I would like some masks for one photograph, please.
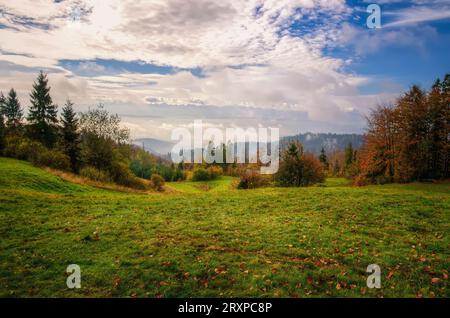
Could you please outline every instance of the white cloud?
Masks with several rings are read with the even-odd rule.
[[[331,41],[340,40],[335,27],[352,11],[343,0],[256,0],[244,1],[184,0],[64,1],[58,2],[29,0],[17,1],[0,1],[1,14],[0,21],[5,27],[0,29],[0,61],[10,62],[11,70],[0,79],[0,89],[5,90],[12,86],[18,89],[23,103],[27,103],[27,95],[35,76],[34,68],[48,68],[54,99],[61,104],[69,96],[78,104],[108,103],[121,106],[123,112],[133,114],[143,107],[152,107],[159,104],[230,107],[237,106],[296,111],[307,114],[309,119],[328,122],[353,120],[347,115],[352,112],[365,113],[375,100],[374,96],[360,97],[356,87],[367,82],[366,78],[345,73],[341,70],[347,61],[323,56],[322,49]],[[165,75],[122,72],[113,74],[104,66],[91,62],[98,58],[125,61],[139,60],[160,65],[166,65],[182,69],[200,67],[204,69],[205,77],[197,77],[187,70]],[[285,28],[295,20],[309,24],[320,15],[328,16],[307,34],[290,34]],[[87,60],[78,65],[77,75],[59,65],[60,59]],[[137,122],[128,121],[132,129],[140,133],[144,132]],[[152,123],[156,127],[162,123]]]

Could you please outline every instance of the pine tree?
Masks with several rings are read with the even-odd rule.
[[[62,134],[62,142],[64,151],[66,155],[70,158],[73,171],[78,171],[79,166],[80,140],[80,136],[78,130],[79,126],[79,122],[75,112],[73,108],[73,103],[68,99],[65,105],[62,110],[62,114],[61,119],[62,126],[61,130]]]
[[[3,109],[5,101],[5,99],[3,95],[4,94],[0,92],[0,155],[2,154],[5,144],[5,129],[3,113]]]
[[[33,90],[30,96],[30,100],[31,104],[28,117],[27,118],[30,124],[31,137],[42,142],[51,148],[56,140],[57,107],[57,106],[53,104],[50,94],[50,88],[48,85],[48,80],[46,75],[41,70],[36,81],[33,85]]]
[[[16,134],[20,132],[22,125],[23,115],[23,111],[22,109],[16,93],[14,89],[11,89],[8,94],[7,98],[3,102],[2,112],[5,118],[5,122],[6,128],[7,133]]]
[[[351,143],[349,143],[345,150],[345,164],[346,168],[350,166],[353,163],[354,159],[354,151]]]
[[[323,166],[327,169],[328,169],[328,159],[325,152],[325,150],[322,146],[320,157],[319,155],[319,159]]]
[[[3,114],[3,112],[5,105],[6,99],[3,94],[3,92],[0,92],[0,114],[4,115]]]

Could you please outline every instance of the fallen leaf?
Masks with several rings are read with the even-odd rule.
[[[434,284],[439,283],[440,279],[440,278],[435,277],[433,278],[432,278],[431,282]]]
[[[390,280],[394,274],[394,271],[393,271],[389,272],[389,273],[387,277],[388,280]]]

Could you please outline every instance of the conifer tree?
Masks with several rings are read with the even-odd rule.
[[[323,166],[327,169],[328,169],[328,161],[325,151],[325,150],[322,146],[320,157],[319,155],[319,159]]]
[[[48,85],[48,80],[46,75],[41,71],[38,76],[36,81],[33,85],[33,90],[30,96],[31,105],[29,110],[29,114],[27,118],[30,124],[30,129],[31,137],[41,142],[50,147],[52,147],[56,140],[57,106],[53,104],[50,94],[50,88]]]
[[[345,166],[348,167],[353,163],[354,158],[354,154],[353,147],[351,143],[349,143],[345,150]]]
[[[11,89],[3,103],[2,112],[4,116],[4,119],[7,133],[16,134],[20,132],[22,125],[23,115],[23,111],[22,109],[16,93],[14,89]]]
[[[4,137],[5,139],[5,129],[3,113],[3,108],[5,99],[2,93],[0,93],[0,156],[2,153],[4,148],[5,142]]]
[[[62,110],[61,120],[62,126],[61,130],[62,136],[62,143],[65,154],[70,158],[73,171],[78,171],[79,165],[80,141],[79,126],[79,122],[73,107],[73,103],[68,99],[65,105]]]

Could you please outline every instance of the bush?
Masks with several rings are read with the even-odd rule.
[[[290,187],[294,187],[307,186],[323,182],[325,179],[325,175],[322,164],[320,162],[316,157],[311,154],[304,154],[302,145],[297,143],[291,143],[288,148],[283,154],[278,173],[276,175],[277,182],[279,186]]]
[[[261,174],[254,170],[245,170],[240,176],[240,178],[238,186],[239,189],[252,189],[261,187],[269,185],[270,181],[270,178],[266,176],[262,176]]]
[[[223,175],[223,169],[221,167],[217,166],[212,166],[207,169],[209,175],[209,179],[212,180],[217,179],[218,177]]]
[[[37,166],[45,166],[60,170],[70,170],[71,166],[69,157],[62,152],[54,149],[50,150],[39,142],[24,138],[12,136],[6,139],[5,156],[11,157],[22,160],[26,160]]]
[[[130,170],[128,165],[124,162],[112,162],[111,177],[115,183],[128,187],[142,190],[146,189],[146,184],[140,179],[135,176]]]
[[[323,183],[325,180],[325,172],[321,163],[314,155],[310,154],[306,154],[303,158],[303,185],[307,185],[306,186],[318,183]]]
[[[157,174],[152,174],[152,175],[151,179],[153,187],[158,191],[164,191],[164,187],[165,181],[163,177]]]
[[[192,178],[193,181],[206,181],[210,180],[210,175],[207,169],[203,168],[204,167],[199,167],[194,170]]]
[[[5,148],[4,152],[6,156],[22,160],[27,160],[33,162],[37,161],[37,157],[43,152],[47,150],[41,143],[28,139],[15,136],[8,136],[5,141]]]
[[[60,151],[56,150],[45,150],[36,156],[32,161],[32,163],[38,166],[44,166],[54,168],[54,169],[70,171],[71,169],[71,162],[69,157]]]
[[[95,181],[108,183],[112,181],[110,176],[107,172],[103,171],[91,166],[85,166],[87,167],[83,167],[80,171],[81,176],[89,179]]]

